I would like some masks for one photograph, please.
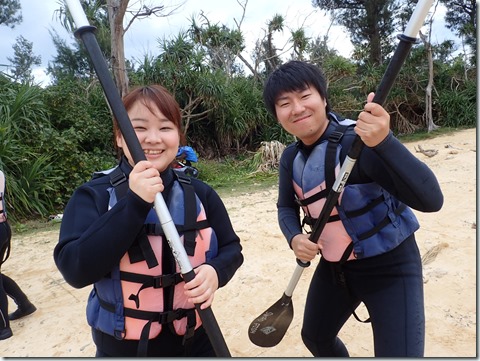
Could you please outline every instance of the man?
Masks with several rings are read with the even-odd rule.
[[[285,130],[299,140],[286,148],[281,157],[279,175],[278,218],[280,227],[297,259],[306,262],[313,260],[319,252],[322,256],[311,280],[306,302],[301,337],[313,356],[349,356],[348,351],[337,334],[361,301],[368,309],[373,329],[375,356],[384,357],[423,357],[425,328],[422,269],[421,259],[414,235],[419,225],[410,207],[423,212],[439,211],[443,203],[443,196],[435,176],[428,167],[417,159],[390,132],[390,116],[381,105],[372,102],[374,94],[368,94],[367,103],[355,122],[343,119],[331,111],[327,97],[326,82],[320,68],[306,62],[290,61],[274,71],[265,83],[264,100],[267,108]],[[358,158],[328,222],[318,240],[312,240],[302,230],[305,225],[313,226],[320,213],[340,167],[357,134],[366,146]],[[300,223],[300,206],[305,216]]]

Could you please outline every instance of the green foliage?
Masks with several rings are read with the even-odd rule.
[[[45,92],[45,101],[51,112],[50,116],[55,140],[50,146],[49,151],[57,157],[55,169],[56,174],[59,179],[57,183],[55,197],[55,205],[60,208],[68,199],[75,188],[90,178],[92,173],[97,170],[111,168],[114,164],[112,118],[110,114],[101,88],[98,84],[91,86],[83,81],[71,82],[62,81],[58,84],[48,87]]]
[[[32,66],[41,64],[41,56],[34,55],[33,50],[33,43],[29,41],[22,36],[16,37],[16,43],[13,47],[14,51],[14,55],[13,58],[7,57],[8,60],[12,63],[13,69],[12,73],[14,81],[19,81],[25,83],[31,82],[35,79],[32,74]]]
[[[263,187],[275,185],[278,181],[278,172],[268,172],[264,173],[255,172],[256,169],[252,162],[251,158],[243,156],[237,157],[229,157],[213,160],[202,160],[198,164],[199,174],[199,178],[211,186],[221,195],[227,195],[232,192],[247,191],[252,192]]]
[[[0,167],[6,175],[8,197],[7,204],[9,213],[13,220],[32,216],[46,216],[52,209],[51,191],[55,189],[57,179],[52,169],[53,159],[51,154],[46,150],[46,146],[51,142],[48,114],[42,99],[42,90],[38,87],[5,82],[0,89]]]
[[[444,90],[438,97],[439,115],[443,119],[442,126],[457,128],[458,127],[475,127],[477,122],[477,106],[476,102],[477,94],[477,85],[473,82],[468,82],[465,88],[458,90]]]
[[[14,28],[16,24],[20,24],[23,20],[21,9],[21,5],[20,0],[3,0],[0,4],[0,26],[3,25],[11,27],[9,28]]]

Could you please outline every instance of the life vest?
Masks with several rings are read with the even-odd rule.
[[[139,340],[139,356],[146,356],[148,340],[159,336],[163,326],[167,325],[177,334],[189,339],[200,325],[201,321],[193,303],[188,302],[184,294],[183,281],[177,264],[175,274],[164,274],[162,267],[162,254],[165,249],[164,235],[156,211],[152,208],[145,221],[144,229],[127,253],[123,256],[118,267],[111,271],[110,275],[95,283],[87,304],[87,318],[89,325],[120,340]],[[177,178],[173,185],[166,203],[192,266],[195,267],[216,256],[218,245],[215,231],[209,226],[203,206],[188,178],[175,173]],[[129,186],[125,175],[118,167],[100,174],[109,174],[112,186],[107,189],[110,194],[109,209],[125,194]]]
[[[340,193],[337,203],[330,216],[317,242],[323,246],[322,255],[327,260],[333,262],[344,262],[348,260],[366,258],[381,254],[393,249],[419,228],[418,222],[411,209],[395,198],[376,183],[352,184],[347,184]],[[325,203],[327,197],[340,170],[340,153],[342,148],[341,141],[349,126],[355,123],[350,120],[334,120],[339,123],[328,139],[316,145],[307,157],[300,149],[294,157],[292,169],[293,186],[297,197],[297,203],[302,207],[305,216],[301,225],[307,224],[313,227]]]

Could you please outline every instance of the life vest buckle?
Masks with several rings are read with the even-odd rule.
[[[172,322],[175,320],[182,319],[180,318],[184,317],[185,309],[180,308],[172,311],[163,312],[159,313],[159,317],[158,322],[161,324],[167,324]]]
[[[175,274],[163,275],[157,276],[153,276],[153,288],[163,288],[172,286],[178,284],[182,279],[178,273]]]
[[[110,178],[110,182],[113,187],[115,187],[121,184],[126,181],[127,181],[127,177],[126,176],[122,171],[117,171],[116,173],[115,171],[111,173]]]
[[[339,143],[342,138],[344,134],[345,133],[337,130],[333,130],[328,139],[328,141],[335,143]]]

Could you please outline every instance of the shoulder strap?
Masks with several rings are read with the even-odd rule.
[[[332,189],[336,177],[335,173],[336,159],[338,145],[343,137],[349,125],[345,124],[339,124],[332,132],[329,137],[327,147],[325,158],[325,173],[326,189],[328,190]]]
[[[114,187],[115,193],[117,197],[117,200],[121,199],[126,193],[128,189],[127,177],[126,176],[124,172],[117,165],[117,167],[112,170],[112,171],[108,173],[108,175],[110,179],[110,184]]]
[[[182,174],[174,171],[177,179],[183,190],[185,203],[184,210],[184,247],[187,255],[192,256],[194,255],[196,244],[195,237],[196,239],[197,219],[197,208],[195,192],[194,188],[189,177]]]

